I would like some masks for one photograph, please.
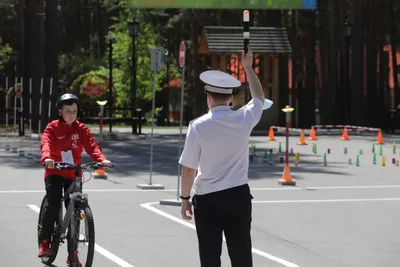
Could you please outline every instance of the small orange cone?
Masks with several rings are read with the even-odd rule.
[[[269,135],[267,139],[269,141],[276,141],[276,137],[275,139],[273,128],[271,127],[269,130]]]
[[[381,130],[379,130],[377,135],[377,139],[376,144],[384,144],[383,138]]]
[[[293,179],[291,174],[289,165],[285,165],[284,168],[282,177],[279,181],[279,184],[284,185],[296,185],[296,181]]]
[[[95,174],[94,172],[93,178],[98,179],[107,179],[108,177],[108,176],[104,169],[96,169]]]
[[[309,138],[307,139],[310,140],[318,140],[318,138],[316,136],[316,132],[314,127],[312,127]]]
[[[346,127],[344,127],[343,133],[341,138],[339,139],[344,140],[350,140],[350,138],[348,134],[348,131]]]
[[[299,139],[298,145],[307,145],[305,138],[304,130],[301,130],[300,137],[300,141]]]

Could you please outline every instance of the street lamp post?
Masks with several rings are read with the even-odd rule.
[[[282,185],[296,185],[296,180],[292,179],[292,177],[290,173],[289,160],[289,128],[291,120],[291,113],[295,109],[288,105],[286,107],[281,110],[286,113],[286,145],[285,160],[285,164],[282,179],[278,182]]]
[[[112,123],[113,105],[113,95],[112,91],[113,85],[113,75],[112,71],[113,67],[113,44],[116,40],[116,37],[114,36],[109,35],[105,36],[105,38],[109,43],[109,94],[108,98],[109,112],[109,128],[110,134],[112,131]]]
[[[131,91],[131,104],[132,130],[132,134],[137,134],[137,120],[134,119],[135,115],[136,103],[136,67],[137,63],[136,52],[136,37],[138,36],[139,32],[139,22],[135,21],[129,21],[128,24],[129,35],[131,36],[132,40],[132,54],[131,67],[131,83],[130,87]]]

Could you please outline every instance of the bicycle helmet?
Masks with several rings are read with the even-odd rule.
[[[76,103],[79,107],[79,98],[75,95],[70,93],[66,93],[59,97],[56,102],[56,108],[57,110],[61,108],[63,104],[66,104],[71,105],[72,103]]]

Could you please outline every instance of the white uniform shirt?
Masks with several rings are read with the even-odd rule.
[[[248,104],[235,111],[231,110],[229,106],[217,106],[213,108],[206,114],[190,122],[183,151],[179,160],[180,164],[189,168],[198,169],[193,186],[196,195],[200,195],[223,190],[234,187],[246,184],[248,182],[249,150],[249,138],[252,130],[259,121],[262,115],[263,109],[263,102],[258,98],[253,98]]]

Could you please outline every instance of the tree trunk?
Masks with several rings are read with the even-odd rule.
[[[191,78],[193,79],[192,86],[193,91],[194,89],[193,96],[193,107],[194,119],[202,115],[206,109],[204,105],[204,95],[203,90],[200,89],[200,82],[199,78],[200,70],[200,56],[197,52],[199,48],[199,44],[197,36],[199,36],[199,29],[200,27],[196,21],[192,22],[191,32],[192,48],[193,54],[192,52],[193,63],[192,65],[193,75]]]
[[[292,74],[292,82],[291,86],[292,94],[292,106],[295,110],[294,112],[294,116],[292,116],[292,125],[296,125],[297,128],[298,126],[298,104],[297,106],[298,100],[297,102],[298,95],[297,80],[297,76],[299,71],[299,67],[297,63],[297,62],[301,61],[299,59],[299,47],[297,39],[297,17],[298,11],[293,9],[291,19],[291,30],[289,35],[290,39],[289,38],[292,49],[292,66],[291,70]]]
[[[389,23],[390,29],[391,51],[392,54],[393,78],[394,83],[395,107],[400,104],[400,94],[398,82],[397,61],[397,55],[396,50],[397,44],[396,39],[396,19],[394,13],[395,8],[394,4],[394,0],[390,0],[390,3],[388,7],[390,11],[390,16]]]
[[[355,13],[351,40],[352,46],[351,44],[352,49],[351,58],[352,62],[351,67],[351,105],[350,120],[351,124],[359,125],[364,123],[365,121],[364,115],[366,110],[366,106],[364,104],[364,47],[364,11],[363,4],[364,0],[355,0],[354,11]]]
[[[337,86],[337,71],[338,67],[337,56],[337,48],[338,44],[336,40],[337,39],[336,28],[336,9],[335,0],[330,0],[329,3],[329,68],[328,83],[330,87],[329,91],[330,95],[326,95],[325,102],[325,106],[330,112],[328,113],[329,123],[334,124],[338,123],[338,121],[336,113],[339,107],[337,104],[336,94]]]
[[[327,79],[328,77],[328,62],[329,49],[327,41],[328,37],[329,37],[327,33],[328,29],[328,16],[329,12],[328,12],[327,8],[320,7],[322,8],[318,10],[319,28],[319,37],[318,35],[319,42],[319,46],[320,62],[321,70],[319,74],[319,78],[321,82],[320,103],[319,107],[321,116],[321,124],[328,124],[329,114],[331,111],[327,108],[325,104],[321,104],[326,103],[330,96],[330,91],[331,87],[330,87]]]
[[[316,72],[315,57],[316,35],[316,15],[315,11],[307,11],[307,37],[305,44],[305,52],[306,74],[306,87],[303,95],[304,99],[303,104],[304,102],[303,109],[305,118],[304,119],[305,124],[302,126],[309,128],[315,123],[316,92]]]
[[[105,52],[105,48],[104,37],[103,39],[104,34],[102,24],[102,12],[100,0],[96,1],[96,21],[98,40],[98,56],[102,56]]]
[[[289,99],[288,72],[288,59],[286,55],[280,55],[278,56],[279,64],[279,83],[278,81],[279,86],[278,95],[279,103],[279,107],[283,108],[284,107],[289,104]],[[281,13],[281,18],[283,22],[283,24],[281,23],[276,26],[279,27],[283,27],[288,28],[288,10],[283,10]],[[280,111],[278,116],[278,121],[279,125],[285,125],[286,121],[286,116],[284,112]]]
[[[58,65],[58,50],[59,52],[58,43],[58,24],[58,17],[57,0],[47,0],[46,5],[46,44],[45,42],[46,51],[45,58],[46,76],[50,81],[51,77],[53,79],[52,90],[53,101],[51,101],[51,106],[45,105],[51,111],[51,120],[57,118],[57,113],[55,110],[55,100],[59,93],[59,83],[58,78],[59,74]],[[45,92],[47,97],[45,99],[49,100],[49,88],[46,88]]]
[[[32,77],[32,127],[35,132],[38,128],[39,112],[40,82],[41,78],[44,78],[43,46],[44,40],[44,31],[43,27],[44,21],[44,7],[40,5],[41,1],[36,0],[32,0],[27,3],[26,22],[25,26],[26,30],[26,34],[25,38],[26,42],[26,59],[27,73],[26,77]],[[43,132],[45,120],[42,120],[41,130]],[[43,108],[42,110],[42,118],[46,118],[43,113]]]
[[[367,49],[367,85],[368,105],[369,117],[372,127],[379,127],[379,115],[381,114],[382,106],[381,104],[383,100],[378,97],[376,83],[377,85],[377,51],[378,53],[377,44],[377,35],[375,29],[375,24],[377,23],[376,10],[376,0],[368,0],[368,12]]]

